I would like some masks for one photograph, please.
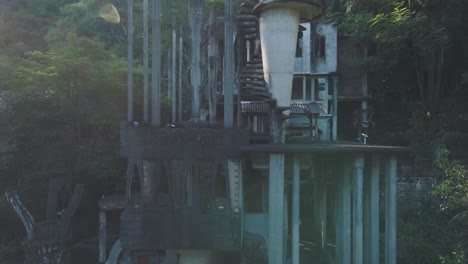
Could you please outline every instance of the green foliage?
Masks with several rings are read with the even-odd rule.
[[[444,148],[441,152],[441,158],[435,161],[435,166],[443,171],[443,178],[441,183],[434,187],[434,194],[442,199],[441,210],[457,211],[468,209],[468,169],[466,169],[460,161],[448,160],[448,151]]]
[[[457,237],[451,243],[451,252],[448,254],[441,255],[440,259],[442,263],[450,264],[461,263],[466,263],[468,250],[468,241],[466,234],[468,231],[468,171],[460,161],[454,160],[449,160],[448,156],[449,152],[445,149],[442,149],[439,159],[435,161],[435,166],[441,170],[443,174],[442,181],[434,187],[433,194],[440,198],[441,202],[440,207],[451,219],[448,224],[452,229],[456,230]]]
[[[467,263],[467,259],[464,253],[462,246],[459,243],[453,250],[450,255],[446,256],[440,256],[441,264],[463,264]]]
[[[399,213],[397,231],[398,229],[397,258],[397,263],[402,264],[440,264],[439,256],[448,254],[451,250],[451,246],[457,237],[457,230],[450,227],[447,224],[450,219],[447,215],[441,213],[428,206],[424,209],[403,211]]]
[[[466,61],[468,50],[459,37],[467,32],[463,15],[468,9],[468,3],[464,1],[404,1],[388,0],[378,1],[371,0],[367,1],[345,1],[334,6],[326,16],[330,20],[338,22],[338,28],[343,34],[351,37],[360,44],[368,49],[368,58],[356,58],[355,67],[368,71],[371,75],[369,86],[377,90],[375,94],[382,94],[391,89],[399,96],[398,100],[407,101],[418,101],[422,103],[424,110],[432,112],[437,111],[440,97],[466,91],[463,74],[468,68]]]

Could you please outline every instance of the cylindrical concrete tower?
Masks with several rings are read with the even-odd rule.
[[[259,4],[254,8],[259,17],[260,33],[262,51],[264,74],[264,78],[269,88],[273,98],[276,99],[278,107],[289,107],[291,98],[292,82],[295,58],[295,53],[299,23],[312,20],[323,13],[323,0],[261,0]]]

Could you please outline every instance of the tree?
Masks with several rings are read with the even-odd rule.
[[[368,57],[357,61],[357,65],[370,72],[374,77],[371,86],[382,89],[394,89],[404,102],[407,98],[420,100],[425,112],[437,112],[440,96],[451,96],[461,92],[463,73],[460,69],[468,69],[468,64],[462,61],[468,53],[468,49],[460,43],[460,36],[468,29],[464,26],[463,13],[468,7],[468,3],[456,0],[448,1],[399,1],[391,0],[379,1],[370,0],[366,1],[345,1],[340,5],[333,5],[333,11],[328,16],[332,19],[338,21],[340,30],[355,39],[370,51]],[[457,70],[452,66],[457,65]]]
[[[442,263],[446,264],[465,263],[468,255],[468,240],[465,233],[468,232],[468,171],[460,161],[452,160],[448,160],[448,151],[444,148],[441,152],[441,158],[435,161],[435,166],[441,170],[443,175],[442,181],[434,187],[434,194],[441,199],[441,203],[440,207],[442,211],[446,211],[452,218],[449,225],[452,225],[458,235],[458,241],[454,242],[452,255],[448,256],[442,256],[441,259]]]

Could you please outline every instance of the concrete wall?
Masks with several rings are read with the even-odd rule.
[[[431,194],[434,185],[440,177],[440,172],[432,167],[432,163],[424,164],[420,164],[416,167],[413,161],[399,160],[398,162],[397,195],[397,205],[398,209],[413,209],[422,208],[430,204],[437,205],[438,201],[436,197]],[[383,185],[385,176],[381,175],[380,184],[380,207],[382,208],[384,204],[384,187]]]
[[[300,24],[307,29],[301,33],[303,33],[302,42],[302,57],[296,58],[294,70],[295,74],[328,74],[337,71],[337,54],[338,50],[337,35],[337,29],[335,23],[326,22],[322,22],[306,23]],[[317,35],[324,36],[325,38],[325,57],[317,58],[313,53],[313,37]]]

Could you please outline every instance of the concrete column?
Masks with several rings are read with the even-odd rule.
[[[107,256],[106,247],[107,234],[106,231],[106,212],[102,210],[99,213],[99,244],[98,242],[99,248],[99,263],[101,263],[102,264],[106,262],[106,254]]]
[[[182,30],[180,27],[179,34],[180,34],[179,39],[179,52],[178,77],[178,120],[182,122],[182,95],[183,91],[182,90],[182,79],[183,73],[182,69],[183,59],[183,41]]]
[[[379,172],[380,158],[377,156],[371,156],[371,167],[369,172],[365,178],[364,207],[364,263],[367,264],[379,263]]]
[[[348,161],[344,163],[344,169],[342,183],[343,183],[342,192],[341,199],[342,197],[342,205],[343,209],[342,210],[343,214],[342,225],[342,264],[351,264],[351,212],[352,214],[351,205],[351,190],[352,182],[351,184],[352,172],[352,164]]]
[[[269,172],[269,223],[268,246],[268,264],[283,264],[283,241],[284,243],[283,232],[284,196],[284,153],[270,153]]]
[[[337,139],[337,127],[338,107],[338,76],[334,75],[333,77],[332,75],[333,91],[333,110],[332,129],[332,140],[336,141]]]
[[[396,216],[397,214],[396,202],[397,189],[396,191],[397,171],[397,160],[395,156],[390,156],[386,162],[385,181],[385,264],[396,264]]]
[[[321,212],[320,208],[322,204],[321,201],[322,195],[321,197],[320,186],[320,181],[317,177],[321,175],[317,169],[318,168],[314,168],[316,174],[316,178],[314,179],[313,188],[312,186],[313,198],[312,204],[313,206],[312,210],[313,228],[313,237],[314,241],[318,241],[322,238],[320,238],[321,228],[321,217],[320,212]]]
[[[160,50],[161,42],[161,0],[153,0],[152,3],[152,70],[152,74],[151,113],[151,124],[154,128],[160,126],[161,121],[160,106],[160,89],[161,79],[160,75],[161,59],[161,48]]]
[[[320,218],[321,244],[322,248],[325,248],[326,244],[327,236],[327,186],[325,181],[321,187],[321,197],[320,204],[321,202],[320,209]]]
[[[234,61],[233,56],[234,52],[233,39],[233,5],[232,0],[225,0],[225,39],[224,63],[223,76],[224,98],[224,128],[232,128],[234,120],[233,90],[234,82]]]
[[[132,123],[134,119],[133,114],[133,0],[128,0],[128,6],[127,4],[128,12],[128,16],[127,39],[127,61],[128,59],[127,66],[128,66],[127,73],[127,121]]]
[[[171,78],[170,76],[171,83],[170,87],[171,91],[172,113],[172,120],[171,118],[172,123],[176,123],[177,113],[177,101],[176,80],[176,59],[177,53],[176,55],[177,47],[177,40],[175,24],[175,18],[173,15],[172,20],[172,41],[171,54],[172,52],[171,61],[172,59],[171,66]]]
[[[354,159],[354,163],[353,192],[353,253],[353,264],[363,264],[363,197],[364,157],[363,155],[357,155]]]
[[[292,264],[299,264],[299,260],[300,246],[299,248],[300,240],[300,159],[295,155],[293,162],[293,172],[292,195]]]
[[[336,244],[335,251],[335,264],[342,264],[343,262],[343,223],[343,170],[338,170],[334,173],[338,174],[336,176],[337,180],[336,184],[335,203],[335,221],[336,225],[335,230],[336,230],[335,235]]]
[[[148,102],[148,94],[149,96],[148,87],[148,74],[149,76],[148,69],[148,15],[148,0],[143,0],[143,35],[144,33],[143,40],[143,64],[144,72],[143,99],[143,121],[146,123],[150,122],[149,121]]]

